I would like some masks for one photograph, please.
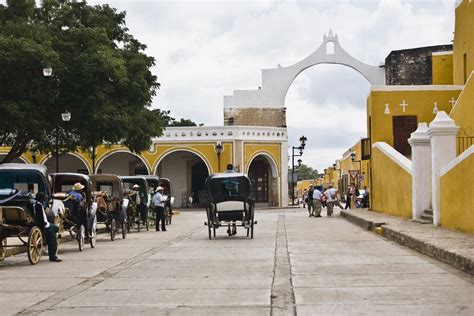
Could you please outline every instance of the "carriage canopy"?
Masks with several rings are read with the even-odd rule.
[[[113,197],[121,199],[123,198],[123,183],[120,177],[116,175],[110,174],[93,174],[89,176],[92,182],[92,191],[101,191],[110,193]]]
[[[241,173],[223,173],[221,174],[213,174],[209,176],[206,180],[206,187],[208,191],[210,199],[217,203],[225,201],[245,201],[249,198],[250,194],[250,181],[248,177]]]
[[[43,165],[33,164],[4,163],[6,164],[0,164],[0,189],[14,189],[35,194],[42,191],[47,197],[51,196],[49,179],[48,177],[47,168]]]

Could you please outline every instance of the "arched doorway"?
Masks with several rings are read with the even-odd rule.
[[[267,204],[271,206],[279,206],[279,191],[278,174],[275,163],[270,157],[265,154],[259,154],[252,159],[247,172],[251,182],[251,196],[255,201],[257,203]]]
[[[20,157],[13,159],[12,163],[27,163],[27,162],[24,158]],[[4,160],[3,159],[8,155],[6,154],[0,154],[0,162]]]
[[[108,155],[104,158],[99,161],[96,168],[98,173],[107,173],[114,174],[122,176],[139,175],[148,175],[149,173],[148,169],[143,159],[137,155],[130,152],[122,151],[114,152]]]
[[[59,172],[71,172],[76,173],[89,174],[89,170],[85,162],[75,155],[67,153],[59,156]],[[56,172],[56,157],[50,156],[42,163],[47,167],[49,172],[53,173]]]
[[[173,190],[173,195],[175,198],[175,206],[182,207],[188,207],[189,204],[188,200],[192,193],[197,194],[198,200],[198,205],[202,207],[206,200],[205,180],[209,175],[209,168],[203,159],[196,154],[189,151],[179,150],[170,153],[163,157],[159,162],[155,172],[158,176],[170,179]]]

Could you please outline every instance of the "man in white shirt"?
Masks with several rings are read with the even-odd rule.
[[[153,204],[155,207],[155,227],[156,231],[160,231],[159,225],[161,220],[161,225],[162,231],[166,231],[165,216],[165,210],[164,203],[166,200],[163,196],[163,192],[164,188],[160,186],[158,186],[157,191],[154,196],[153,199]]]
[[[325,197],[326,195],[327,201],[327,215],[328,217],[332,216],[334,206],[337,201],[337,196],[338,190],[332,187],[334,186],[330,185],[329,185],[328,189],[324,192]]]
[[[45,203],[46,197],[43,192],[38,192],[35,197],[36,201],[34,205],[35,217],[35,222],[45,234],[46,241],[48,246],[48,250],[49,260],[53,262],[61,262],[62,260],[57,257],[57,251],[58,245],[57,243],[56,234],[59,230],[58,226],[48,221],[44,208],[43,203]]]
[[[313,216],[317,217],[321,217],[320,212],[321,214],[322,206],[321,202],[322,196],[321,190],[320,192],[316,186],[314,187],[313,198]]]

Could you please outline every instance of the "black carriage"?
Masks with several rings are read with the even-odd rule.
[[[146,178],[142,176],[122,176],[121,178],[123,182],[125,195],[129,199],[129,203],[127,209],[127,228],[129,233],[133,226],[137,225],[137,231],[140,232],[142,224],[147,229],[145,230],[149,231],[148,211],[150,204],[148,189],[148,184]],[[133,189],[135,185],[138,186],[138,190]]]
[[[119,176],[108,174],[94,174],[89,176],[92,184],[92,195],[93,199],[97,204],[97,222],[105,224],[112,241],[114,240],[117,230],[117,226],[121,227],[122,236],[125,240],[127,232],[127,220],[126,211],[128,207],[129,200],[124,195],[123,183]]]
[[[172,221],[173,210],[174,198],[172,195],[173,194],[171,181],[167,178],[159,178],[159,185],[164,188],[163,189],[163,198],[167,200],[164,202],[165,206],[165,224],[170,225]]]
[[[243,174],[239,173],[224,173],[220,174],[213,174],[206,179],[206,188],[208,192],[208,204],[206,208],[207,218],[206,224],[208,228],[209,239],[216,236],[216,230],[222,226],[226,226],[228,235],[231,236],[237,234],[237,226],[243,226],[247,233],[247,237],[253,238],[254,230],[254,226],[257,222],[254,219],[254,201],[250,196],[250,190],[251,184],[249,178]]]
[[[56,173],[51,174],[53,195],[55,199],[61,200],[66,208],[62,220],[62,229],[69,231],[72,237],[78,241],[79,251],[83,251],[85,243],[89,243],[92,249],[96,246],[97,230],[97,202],[93,201],[91,190],[92,185],[89,176],[76,173]],[[72,192],[75,184],[79,183],[83,187],[81,196],[77,196],[78,193]]]
[[[25,248],[31,264],[37,264],[40,260],[43,253],[45,242],[45,232],[42,228],[43,214],[35,214],[35,204],[39,203],[34,199],[34,195],[40,192],[44,193],[46,197],[46,203],[45,212],[51,221],[57,223],[58,219],[55,208],[53,211],[53,202],[50,183],[46,167],[42,165],[5,163],[0,165],[0,260],[5,259],[7,247],[19,247],[16,245],[7,245],[7,237],[17,237]]]

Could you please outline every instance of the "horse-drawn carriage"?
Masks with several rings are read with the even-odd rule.
[[[152,226],[154,222],[154,215],[155,217],[154,211],[155,207],[153,204],[153,198],[155,194],[157,189],[160,185],[160,179],[158,176],[154,175],[144,175],[143,177],[146,179],[148,187],[148,193],[149,191],[148,197],[149,201],[148,216],[149,225]]]
[[[173,210],[174,198],[172,195],[172,187],[171,182],[169,179],[165,178],[159,178],[159,185],[164,188],[163,189],[163,198],[166,199],[165,204],[165,215],[166,219],[165,221],[167,225],[170,225],[172,221]]]
[[[132,226],[137,225],[137,231],[140,233],[141,225],[145,226],[147,232],[149,229],[148,208],[149,210],[150,202],[148,188],[148,184],[146,178],[142,176],[122,176],[121,178],[124,184],[124,191],[129,200],[127,211],[127,228],[129,233]]]
[[[35,206],[37,202],[33,197],[40,192],[44,194],[46,198],[45,203],[45,213],[52,222],[51,217],[57,224],[59,217],[56,213],[58,210],[58,203],[53,207],[53,199],[51,193],[50,181],[47,172],[47,168],[42,165],[5,163],[0,165],[0,261],[5,258],[7,247],[18,247],[18,245],[7,245],[7,238],[12,237],[17,237],[20,241],[22,246],[26,247],[28,258],[31,264],[37,264],[40,260],[43,253],[45,242],[45,237],[44,224],[40,221],[44,221],[43,214],[37,214],[35,211]]]
[[[93,201],[91,190],[91,183],[90,178],[86,175],[75,173],[56,173],[51,174],[53,195],[54,198],[63,202],[65,207],[65,212],[61,223],[60,230],[65,229],[78,241],[79,251],[83,251],[85,243],[89,243],[92,248],[96,246],[97,230],[97,202]]]
[[[126,213],[129,201],[124,195],[123,181],[118,176],[110,174],[94,174],[89,176],[92,183],[92,192],[91,192],[93,199],[97,204],[97,222],[105,224],[110,234],[111,240],[114,241],[117,230],[117,225],[121,225],[122,236],[125,240],[127,232],[127,218]]]
[[[209,239],[216,236],[216,230],[222,226],[227,226],[227,232],[229,236],[237,234],[237,226],[241,226],[245,228],[247,233],[247,237],[253,238],[254,225],[258,222],[254,220],[254,200],[250,198],[250,188],[251,184],[249,178],[240,173],[222,173],[210,175],[206,180],[206,187],[208,191],[209,198],[209,202],[206,208],[207,220],[206,224],[208,228]]]

